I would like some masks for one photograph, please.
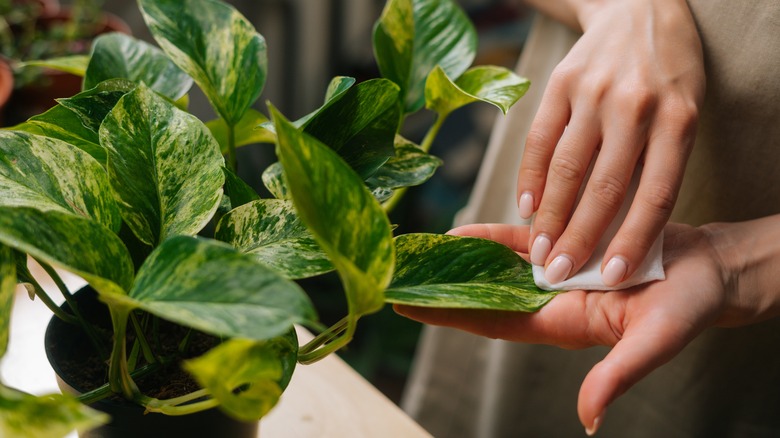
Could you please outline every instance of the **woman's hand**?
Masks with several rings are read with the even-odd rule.
[[[549,344],[571,349],[602,345],[613,347],[609,354],[588,373],[579,392],[578,411],[580,420],[591,433],[597,428],[608,405],[638,381],[673,357],[706,328],[712,326],[740,326],[780,315],[780,278],[775,274],[780,268],[780,215],[768,218],[736,224],[717,224],[698,228],[677,224],[669,224],[664,231],[664,262],[667,279],[617,291],[570,291],[557,296],[536,313],[420,308],[396,305],[397,313],[425,323],[453,327],[484,336],[519,342]],[[494,239],[521,253],[527,253],[528,227],[493,224],[461,226],[450,233]]]
[[[602,235],[622,205],[632,176],[642,162],[640,183],[627,217],[608,249],[602,262],[603,281],[608,286],[616,285],[636,271],[668,219],[675,203],[688,157],[694,141],[696,126],[705,86],[702,49],[695,25],[685,0],[622,0],[580,1],[566,2],[530,1],[563,21],[579,23],[584,34],[552,74],[527,139],[518,178],[518,203],[520,215],[526,219],[536,212],[529,243],[532,263],[545,266],[547,280],[556,284],[577,272],[590,257]],[[574,209],[582,183],[598,149],[598,157],[579,203]]]

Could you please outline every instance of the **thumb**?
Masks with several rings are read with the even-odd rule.
[[[593,435],[603,422],[608,405],[648,374],[674,357],[687,344],[687,340],[682,339],[669,329],[658,331],[658,325],[642,329],[635,327],[631,331],[627,330],[623,337],[614,347],[603,360],[594,366],[584,379],[578,398],[578,415],[588,434]]]

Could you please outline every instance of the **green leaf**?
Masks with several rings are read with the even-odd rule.
[[[424,89],[426,78],[435,65],[440,65],[449,76],[456,78],[470,66],[475,57],[477,45],[477,33],[467,16],[453,0],[388,0],[381,16],[374,27],[373,42],[375,56],[382,76],[393,81],[401,87],[401,94],[405,112],[409,113],[420,109],[424,102]]]
[[[133,266],[128,252],[122,241],[110,230],[94,221],[78,216],[53,210],[45,212],[35,209],[23,207],[0,207],[0,242],[26,253],[43,262],[76,274],[85,279],[102,294],[123,294],[131,287],[133,275]]]
[[[93,88],[84,91],[70,98],[56,99],[60,104],[66,108],[76,113],[84,127],[97,134],[103,120],[114,107],[122,96],[136,88],[136,84],[125,79],[110,79],[99,84]]]
[[[394,154],[393,141],[400,119],[400,109],[398,105],[398,86],[386,79],[374,79],[359,84],[341,93],[340,98],[331,100],[325,108],[320,111],[304,125],[304,132],[313,136],[334,150],[364,179],[370,176]]]
[[[19,64],[18,66],[23,68],[28,66],[33,67],[42,67],[64,72],[83,77],[87,68],[90,58],[88,55],[72,55],[62,57],[52,58],[44,60],[30,60]]]
[[[199,358],[185,362],[184,368],[195,377],[199,384],[208,391],[220,403],[219,408],[231,416],[242,421],[257,421],[267,413],[278,401],[283,389],[279,383],[284,377],[284,361],[294,363],[297,352],[297,345],[293,345],[288,338],[278,338],[260,342],[244,339],[231,339],[218,346]]]
[[[428,180],[442,163],[440,159],[425,152],[418,146],[401,136],[397,136],[395,142],[395,156],[386,163],[370,178],[365,183],[375,192],[379,190],[392,192],[393,189],[418,185]]]
[[[102,166],[85,152],[56,139],[21,132],[7,131],[0,131],[0,191],[3,195],[0,199],[0,206],[25,206],[45,211],[54,210],[65,212],[93,219],[112,230],[118,231],[121,221],[118,208],[112,196],[106,173]]]
[[[283,170],[280,162],[276,162],[267,167],[262,176],[262,180],[264,185],[275,198],[280,199],[290,199],[290,196],[283,178]]]
[[[495,105],[505,114],[517,100],[521,98],[529,88],[530,82],[526,79],[518,76],[506,68],[494,66],[481,66],[470,69],[453,83],[443,70],[438,65],[428,77],[425,88],[426,108],[433,110],[442,116],[446,116],[453,111],[472,102],[481,101]]]
[[[312,322],[316,317],[308,297],[297,285],[256,260],[254,256],[241,253],[225,244],[216,241],[182,236],[176,236],[167,240],[152,253],[140,270],[130,295],[134,305],[165,319],[219,336],[236,337],[258,340],[269,339],[283,334],[295,324]]]
[[[47,438],[64,436],[74,430],[83,432],[108,422],[110,418],[105,414],[89,408],[70,396],[59,394],[40,396],[35,396],[12,389],[0,384],[0,436],[18,438]]]
[[[16,270],[17,261],[13,249],[0,243],[0,359],[4,356],[8,344],[11,313],[17,281]]]
[[[32,117],[27,121],[8,129],[16,131],[21,131],[62,140],[86,152],[103,165],[106,160],[106,150],[100,146],[97,133],[86,128],[77,114],[61,105],[56,105],[43,113]]]
[[[222,194],[224,160],[216,142],[202,122],[190,114],[180,110],[144,85],[139,85],[135,90],[124,96],[106,118],[100,129],[101,144],[107,149],[109,178],[120,205],[122,217],[142,242],[155,246],[170,236],[178,234],[194,235],[201,230],[214,214]]]
[[[14,254],[16,261],[16,273],[17,283],[25,287],[31,300],[34,299],[35,291],[33,284],[32,284],[35,280],[27,265],[28,257],[25,253],[14,250]]]
[[[235,208],[251,202],[260,199],[258,194],[236,174],[226,167],[223,167],[223,171],[225,175],[225,195],[229,198],[231,207]]]
[[[486,239],[429,234],[407,234],[396,237],[397,265],[393,280],[385,295],[388,302],[427,307],[487,309],[532,312],[538,310],[560,292],[546,292],[534,284],[531,266],[510,248]]]
[[[209,0],[139,0],[144,19],[158,44],[179,67],[190,75],[204,92],[220,116],[230,125],[236,125],[241,119],[246,110],[257,100],[265,83],[267,68],[266,43],[262,36],[256,32],[251,23],[234,8],[226,3]]]
[[[235,146],[238,147],[259,143],[275,143],[275,134],[267,130],[258,127],[268,121],[267,117],[250,107],[238,122],[234,128],[234,136]],[[228,153],[228,132],[229,128],[224,119],[219,118],[207,122],[206,125],[219,144],[223,155]]]
[[[272,106],[271,111],[278,137],[277,153],[283,166],[287,188],[291,194],[298,215],[311,231],[320,247],[325,251],[336,268],[344,286],[352,321],[356,321],[358,316],[376,311],[383,306],[383,292],[391,277],[394,261],[394,249],[389,221],[381,206],[373,197],[357,174],[332,150],[315,139],[299,131]]]
[[[110,33],[98,37],[93,43],[92,56],[86,71],[84,82],[84,89],[93,88],[103,81],[115,78],[123,78],[138,83],[142,82],[152,89],[173,100],[177,100],[185,95],[192,85],[192,79],[177,66],[157,47],[122,33]]]
[[[234,209],[225,215],[220,222],[215,233],[216,238],[229,243],[240,251],[255,255],[260,261],[273,268],[288,278],[296,279],[310,277],[331,271],[333,267],[326,255],[319,247],[311,234],[298,217],[291,201],[265,199],[253,202]]]

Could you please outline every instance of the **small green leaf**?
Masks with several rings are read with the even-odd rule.
[[[351,318],[353,322],[361,315],[379,310],[383,304],[383,292],[391,277],[394,263],[394,249],[389,221],[382,208],[365,186],[362,180],[335,152],[312,137],[299,131],[272,106],[271,111],[278,137],[277,153],[283,166],[286,183],[292,197],[298,215],[311,231],[320,247],[325,251],[336,268],[344,286]]]
[[[273,268],[288,278],[296,279],[310,277],[331,271],[333,267],[326,255],[319,247],[311,234],[298,217],[291,201],[265,199],[253,202],[234,209],[225,215],[220,222],[215,233],[217,239],[227,242],[241,251],[255,255],[260,261]]]
[[[139,85],[135,90],[124,96],[106,118],[100,129],[101,144],[108,150],[108,168],[111,185],[120,203],[123,218],[142,242],[155,246],[171,235],[182,234],[194,235],[201,230],[214,214],[222,196],[224,161],[215,140],[202,122],[190,114],[182,111],[143,85]]]
[[[249,108],[234,128],[234,136],[235,146],[238,147],[259,143],[275,143],[275,133],[257,127],[268,121],[267,117],[256,110]],[[228,126],[224,119],[220,118],[207,122],[206,125],[219,144],[223,155],[228,153]]]
[[[264,185],[275,198],[280,199],[290,199],[290,196],[283,178],[283,170],[280,162],[276,162],[267,167],[262,176],[262,180]]]
[[[17,281],[16,270],[17,261],[13,249],[10,247],[0,243],[0,359],[4,356],[8,344],[11,313]]]
[[[103,120],[114,107],[122,96],[136,88],[136,84],[125,79],[110,79],[99,84],[93,88],[84,91],[72,97],[68,98],[56,99],[59,104],[76,113],[84,127],[97,134]]]
[[[14,250],[14,254],[16,261],[16,270],[17,284],[21,284],[27,289],[30,299],[34,299],[34,288],[32,285],[34,278],[27,265],[28,257],[25,253]]]
[[[165,241],[150,255],[140,270],[130,295],[134,305],[165,319],[219,336],[236,337],[258,340],[269,339],[281,335],[291,328],[293,324],[312,322],[316,317],[312,306],[307,296],[297,285],[256,260],[254,256],[241,253],[221,242],[182,236],[176,236]]]
[[[453,83],[441,67],[437,66],[428,77],[425,90],[426,102],[426,108],[430,109],[445,117],[453,111],[472,102],[481,101],[495,105],[505,114],[517,100],[521,98],[529,88],[530,82],[526,79],[518,76],[506,68],[494,66],[481,66],[470,69]]]
[[[61,211],[93,219],[114,231],[118,231],[121,221],[118,208],[112,196],[106,173],[102,166],[85,152],[56,139],[21,132],[7,131],[0,131],[0,192],[4,193],[0,199],[0,206],[21,206],[32,207],[43,211],[54,210]]]
[[[45,212],[35,209],[20,207],[0,207],[0,242],[12,247],[21,252],[26,253],[43,262],[76,274],[85,279],[102,294],[125,294],[132,284],[133,268],[129,253],[121,240],[110,230],[94,221],[68,213],[64,213],[54,210]]]
[[[27,121],[8,129],[16,131],[21,131],[62,140],[86,152],[99,162],[104,165],[106,160],[106,151],[99,144],[99,139],[97,134],[84,126],[76,113],[58,104],[41,114],[32,117]]]
[[[190,75],[204,92],[219,115],[230,125],[236,125],[250,106],[257,100],[265,83],[267,68],[266,43],[262,36],[256,32],[252,24],[233,7],[226,3],[209,0],[139,0],[144,19],[158,44],[179,67]]]
[[[393,280],[385,295],[388,302],[427,307],[487,309],[532,312],[538,310],[560,292],[546,292],[534,284],[531,266],[508,247],[486,239],[429,234],[407,234],[396,237],[397,265]]]
[[[94,410],[82,404],[72,397],[67,395],[57,394],[42,396],[35,396],[12,389],[0,384],[0,436],[18,438],[47,438],[64,436],[74,430],[83,432],[108,422],[110,418],[105,414]]]
[[[152,45],[122,33],[110,33],[98,37],[93,43],[92,56],[86,71],[84,82],[84,89],[92,88],[106,80],[116,78],[123,78],[138,83],[142,82],[152,89],[174,101],[186,95],[192,84],[192,79],[180,69],[160,50]]]
[[[398,86],[386,79],[374,79],[359,84],[341,93],[338,99],[332,99],[325,108],[321,110],[304,124],[304,132],[314,137],[334,150],[364,179],[370,176],[394,154],[393,141],[400,119],[400,109],[398,105]]]
[[[230,201],[231,208],[235,208],[246,204],[256,200],[260,199],[258,194],[236,174],[226,167],[223,167],[223,171],[225,175],[225,185],[224,189],[226,195]]]
[[[477,36],[476,31],[468,17],[453,0],[388,0],[381,16],[374,28],[373,42],[375,56],[382,76],[393,81],[401,87],[402,102],[406,113],[414,112],[421,108],[424,102],[424,87],[427,76],[436,65],[440,65],[449,76],[457,78],[470,66],[474,59],[477,47]]]
[[[201,386],[208,390],[213,397],[218,400],[220,409],[236,419],[243,421],[257,421],[267,413],[278,401],[283,389],[279,383],[284,377],[285,362],[294,364],[297,352],[297,345],[293,345],[287,337],[260,342],[244,339],[231,339],[218,346],[199,358],[185,362],[184,368],[193,375]]]
[[[28,66],[33,67],[43,67],[83,77],[87,68],[90,58],[88,55],[73,55],[48,59],[42,60],[30,60],[19,64],[18,66],[23,68]]]
[[[428,180],[442,163],[440,159],[425,152],[418,146],[401,136],[397,136],[395,142],[395,156],[386,163],[370,178],[366,181],[367,185],[375,191],[383,190],[392,193],[392,189],[413,186],[421,184]]]

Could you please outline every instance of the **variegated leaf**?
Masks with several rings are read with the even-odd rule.
[[[430,178],[442,163],[440,159],[427,153],[410,141],[400,136],[396,136],[395,143],[395,156],[386,163],[365,183],[376,192],[381,190],[390,192],[394,189],[422,184]]]
[[[245,182],[236,174],[226,167],[223,167],[223,171],[225,175],[225,187],[224,185],[225,194],[228,198],[230,202],[230,209],[235,208],[246,204],[256,200],[260,199],[259,195]]]
[[[277,162],[268,166],[262,174],[262,180],[264,185],[275,198],[280,199],[290,199],[290,197],[283,176],[283,171],[281,163]]]
[[[118,208],[112,196],[105,169],[85,152],[56,139],[21,132],[7,131],[0,131],[0,193],[0,206],[25,206],[45,211],[54,210],[61,211],[93,219],[114,231],[118,231],[121,221]]]
[[[130,288],[134,270],[130,256],[123,242],[110,230],[94,221],[68,213],[64,213],[54,210],[44,212],[36,209],[21,207],[0,207],[0,242],[12,247],[21,252],[26,253],[43,262],[76,274],[85,279],[101,294],[125,294]]]
[[[284,379],[285,364],[296,364],[297,344],[292,344],[288,338],[278,338],[260,342],[244,339],[231,339],[216,347],[203,356],[185,363],[184,368],[193,375],[201,386],[209,390],[210,394],[220,403],[219,408],[231,416],[242,421],[258,421],[276,405],[283,390],[279,380]]]
[[[11,313],[17,281],[16,270],[17,261],[12,248],[0,243],[0,360],[4,356],[8,344]]]
[[[43,113],[32,117],[25,122],[10,128],[10,130],[21,131],[62,140],[86,152],[99,162],[104,165],[106,160],[106,151],[99,144],[98,134],[85,127],[77,114],[61,105],[56,105]]]
[[[204,92],[220,116],[230,125],[236,125],[249,107],[257,100],[265,83],[267,67],[266,43],[263,37],[257,33],[250,22],[229,4],[211,0],[139,0],[144,19],[158,44],[179,67],[190,75]]]
[[[319,247],[311,234],[298,217],[291,201],[266,199],[256,201],[234,209],[225,215],[220,222],[215,233],[216,238],[229,243],[241,251],[255,255],[260,261],[273,268],[288,278],[296,279],[310,277],[331,271],[333,267],[326,255]]]
[[[257,143],[274,143],[275,139],[274,133],[265,129],[258,128],[259,126],[268,121],[267,117],[256,110],[249,108],[234,128],[234,137],[235,146],[239,147]],[[223,155],[228,153],[229,149],[228,142],[229,128],[224,119],[219,118],[205,123],[219,144]]]
[[[474,59],[477,47],[477,34],[468,17],[453,0],[388,0],[381,16],[375,25],[373,37],[374,53],[383,77],[390,79],[401,87],[401,94],[405,112],[409,113],[420,109],[424,102],[424,87],[427,76],[436,65],[440,65],[449,76],[456,78],[470,66]]]
[[[185,95],[192,85],[192,79],[177,66],[159,49],[152,45],[128,35],[120,33],[112,33],[99,36],[93,43],[92,54],[84,79],[84,89],[93,88],[103,81],[115,78],[123,78],[138,83],[144,82],[148,87],[173,100],[177,100]]]
[[[316,318],[313,308],[307,296],[297,285],[256,260],[254,256],[241,253],[226,244],[217,241],[183,236],[176,236],[165,241],[151,254],[139,271],[130,298],[136,306],[165,319],[219,336],[236,337],[258,340],[268,339],[285,334],[294,324],[311,322]]]
[[[211,218],[219,204],[222,193],[224,159],[215,140],[202,122],[190,114],[182,111],[143,85],[139,85],[136,89],[122,98],[100,126],[100,142],[108,151],[108,168],[111,185],[120,203],[123,218],[142,242],[154,246],[170,236],[180,234],[193,235],[200,231]]]
[[[91,409],[70,396],[61,394],[56,394],[41,396],[35,396],[12,389],[0,384],[0,437],[19,438],[41,438],[62,437],[75,430],[83,432],[108,422],[110,418],[104,413]]]
[[[370,176],[394,154],[393,141],[400,119],[400,108],[398,104],[399,87],[387,79],[376,79],[363,82],[343,92],[338,99],[332,99],[328,105],[304,124],[304,132],[314,137],[334,150],[364,179]]]
[[[69,55],[71,56],[66,56],[41,60],[31,60],[20,63],[18,67],[24,68],[27,67],[42,67],[67,73],[83,77],[87,68],[90,58],[88,55]]]
[[[72,97],[68,98],[56,99],[60,104],[75,113],[83,125],[92,132],[97,133],[103,120],[114,107],[121,97],[135,88],[137,84],[125,79],[110,79],[99,84],[93,88],[84,91]]]
[[[394,249],[389,221],[381,206],[373,197],[360,178],[335,152],[312,137],[300,132],[272,106],[271,111],[278,137],[277,153],[283,166],[286,184],[291,195],[298,215],[314,235],[317,242],[328,255],[338,272],[344,286],[350,312],[353,322],[358,316],[379,310],[383,304],[383,292],[391,277],[394,263]]]
[[[397,264],[392,283],[386,293],[387,302],[429,307],[489,309],[531,312],[538,310],[559,293],[542,290],[535,285],[530,264],[509,248],[490,240],[446,235],[424,234],[407,234],[396,237]]]
[[[425,88],[426,108],[433,110],[443,117],[449,115],[452,111],[475,101],[481,101],[489,103],[497,107],[505,114],[517,100],[521,98],[529,88],[530,82],[505,68],[494,66],[482,66],[471,68],[462,75],[453,83],[441,67],[437,66],[428,77]]]

